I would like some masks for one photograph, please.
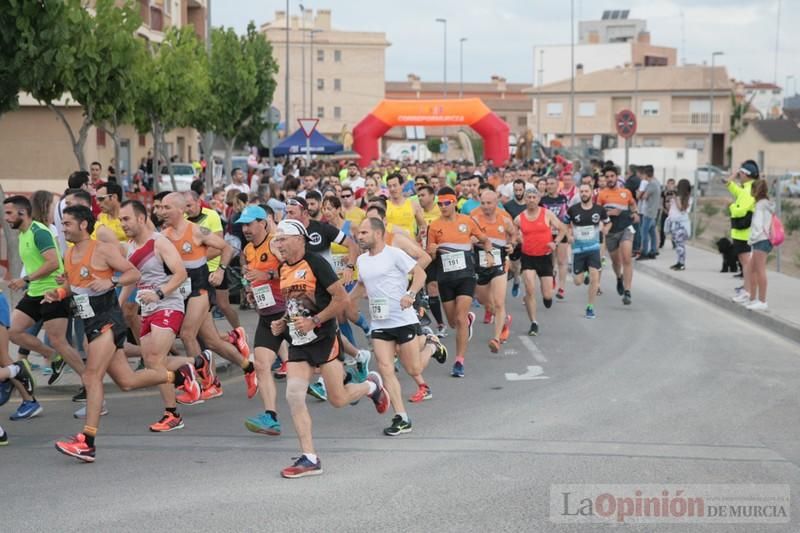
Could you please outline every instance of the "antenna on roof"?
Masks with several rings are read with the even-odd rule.
[[[680,11],[681,23],[681,53],[682,57],[681,62],[684,67],[686,64],[686,46],[685,19],[685,15],[683,10]]]

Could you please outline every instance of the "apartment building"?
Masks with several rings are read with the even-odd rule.
[[[575,76],[574,109],[576,144],[603,149],[623,145],[623,141],[616,133],[615,116],[622,109],[633,109],[638,119],[638,130],[631,142],[631,146],[654,146],[697,149],[701,161],[708,159],[710,150],[712,162],[722,165],[729,142],[729,124],[733,86],[724,67],[688,66],[672,66],[656,68],[614,68],[591,73],[583,73],[579,64]],[[570,79],[523,90],[533,96],[532,123],[534,132],[547,143],[557,140],[565,144],[570,142],[572,119],[570,101]],[[709,129],[713,129],[713,146],[709,146]]]
[[[384,32],[346,31],[333,28],[331,10],[307,10],[289,17],[289,133],[297,130],[297,118],[319,118],[318,130],[329,136],[338,136],[344,129],[349,131],[384,98],[385,64],[385,50],[390,45]],[[286,54],[287,40],[286,33],[287,19],[285,11],[276,11],[274,20],[263,24],[260,28],[272,44],[274,56],[279,67],[276,79],[277,85],[274,95],[273,105],[279,109],[285,122]]]

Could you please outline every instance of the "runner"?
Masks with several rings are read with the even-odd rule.
[[[67,340],[66,333],[70,312],[67,302],[43,302],[45,292],[56,289],[59,285],[57,278],[63,274],[63,262],[53,234],[49,228],[31,218],[32,209],[30,201],[23,196],[13,196],[4,200],[4,215],[6,223],[13,229],[19,230],[19,255],[27,275],[20,279],[12,279],[8,285],[11,290],[26,290],[12,314],[9,335],[11,342],[22,348],[42,355],[49,360],[52,372],[47,384],[53,385],[61,379],[67,363],[80,376],[85,368],[78,353]],[[34,400],[24,400],[13,416],[15,420],[33,417],[41,413],[42,407]],[[43,321],[43,327],[49,339],[50,347],[26,330],[39,321]]]
[[[490,239],[493,249],[494,267],[488,268],[486,258],[486,251],[475,249],[478,256],[476,297],[481,304],[486,306],[486,313],[494,317],[494,334],[488,343],[491,351],[497,354],[501,343],[506,341],[509,336],[512,316],[506,313],[505,302],[508,278],[507,273],[507,255],[513,250],[516,233],[513,221],[507,213],[498,207],[498,194],[489,188],[481,192],[481,207],[473,211],[472,217],[480,230]]]
[[[541,205],[552,212],[561,221],[565,223],[566,219],[567,205],[569,200],[567,196],[559,192],[559,182],[557,178],[553,177],[548,177],[546,182],[547,184],[547,194],[543,196],[540,201]],[[557,241],[557,249],[554,258],[558,273],[557,278],[557,287],[556,298],[560,299],[564,299],[569,257],[569,244],[565,238],[562,240]],[[555,236],[557,230],[553,227],[553,235]]]
[[[183,357],[168,357],[182,324],[184,316],[183,298],[178,290],[188,277],[178,252],[166,238],[150,229],[146,209],[143,204],[135,200],[123,202],[120,212],[122,228],[130,239],[127,253],[129,262],[139,271],[141,276],[135,287],[137,291],[137,303],[141,305],[142,317],[140,335],[142,357],[145,367],[159,371],[170,370],[174,371],[186,364],[194,365],[201,379],[209,373],[206,358],[198,357],[196,361]],[[178,413],[174,386],[165,384],[159,387],[165,409],[162,419],[149,426],[151,432],[168,432],[184,427],[182,416]],[[119,299],[126,301],[134,286],[124,287]]]
[[[427,230],[427,226],[420,205],[409,198],[407,198],[403,195],[404,179],[400,173],[392,173],[387,177],[386,182],[389,193],[389,199],[387,203],[386,216],[388,223],[406,232],[411,238],[424,237]]]
[[[590,319],[595,318],[594,304],[600,279],[601,260],[600,253],[600,236],[608,231],[610,224],[610,220],[604,208],[593,203],[592,198],[593,194],[592,187],[586,183],[582,183],[579,188],[580,203],[569,208],[567,214],[569,225],[569,242],[572,243],[573,255],[572,261],[575,285],[589,284],[588,302],[585,313],[585,318]]]
[[[248,399],[256,395],[258,385],[253,363],[248,360],[249,348],[245,341],[235,346],[221,338],[211,315],[211,307],[214,301],[214,287],[219,285],[233,254],[232,248],[219,236],[184,219],[185,197],[182,193],[171,193],[163,199],[159,215],[163,222],[162,234],[167,237],[178,250],[189,277],[180,290],[185,299],[185,314],[180,333],[180,337],[186,349],[187,355],[193,359],[200,355],[208,355],[208,351],[202,352],[198,340],[202,341],[207,348],[243,369]],[[203,377],[203,401],[223,395],[222,387],[214,374],[213,361],[208,361],[209,373]],[[208,274],[207,257],[217,253],[209,248],[222,252],[220,268],[213,274]]]
[[[618,180],[618,170],[611,165],[603,169],[606,180],[606,188],[598,192],[597,204],[605,208],[612,224],[606,235],[606,246],[612,260],[612,266],[617,279],[616,289],[619,295],[623,297],[623,305],[631,305],[631,290],[633,275],[633,263],[632,259],[633,241],[635,231],[632,224],[638,223],[639,219],[635,198],[628,189],[619,185]]]
[[[436,262],[432,261],[426,269],[426,282],[427,304],[436,321],[437,330],[436,333],[440,338],[447,337],[447,329],[444,322],[439,294],[437,281]],[[431,223],[441,216],[441,212],[436,203],[436,198],[434,189],[429,185],[423,185],[417,191],[419,202],[423,212],[423,216],[428,227],[430,227]],[[423,246],[426,246],[426,240],[423,240]]]
[[[140,277],[139,271],[121,255],[119,247],[91,239],[90,235],[94,229],[94,218],[90,210],[82,205],[65,208],[62,222],[66,240],[75,245],[67,251],[64,260],[69,291],[62,287],[47,292],[44,296],[45,303],[64,302],[71,292],[77,315],[82,319],[89,343],[86,370],[82,376],[87,394],[87,407],[86,424],[81,432],[69,440],[56,442],[55,447],[60,452],[86,462],[95,462],[95,439],[98,429],[103,401],[103,378],[107,372],[121,389],[125,391],[168,383],[183,386],[194,401],[200,399],[200,390],[193,365],[184,365],[176,372],[146,369],[136,372],[132,371],[122,350],[126,332],[115,290],[118,285],[126,286],[136,283]],[[120,272],[119,278],[112,278],[114,272]]]
[[[475,289],[475,258],[472,252],[472,237],[476,238],[486,252],[487,268],[494,267],[494,257],[491,253],[493,247],[486,235],[482,233],[475,222],[469,217],[456,212],[457,199],[454,190],[448,187],[439,190],[438,204],[443,216],[433,222],[428,232],[427,253],[437,259],[438,283],[441,298],[451,328],[456,328],[456,358],[451,375],[459,378],[464,377],[464,361],[468,342],[472,335],[472,328],[475,316],[470,310]]]
[[[533,187],[531,184],[530,186],[522,179],[517,179],[513,181],[513,198],[509,201],[503,204],[503,208],[511,217],[513,221],[526,209],[525,194],[526,188]],[[519,258],[513,259],[509,257],[510,271],[513,281],[511,295],[515,298],[519,296],[520,288],[520,277],[521,267]]]
[[[313,444],[310,415],[305,402],[306,392],[314,373],[318,368],[328,385],[328,400],[335,407],[342,407],[369,395],[381,415],[389,409],[389,398],[378,373],[371,371],[366,382],[344,385],[344,371],[335,318],[347,304],[347,293],[329,263],[317,255],[306,250],[306,244],[309,238],[304,225],[296,220],[283,220],[278,225],[273,243],[285,261],[280,267],[280,289],[286,303],[287,314],[270,324],[273,336],[283,335],[290,343],[286,396],[302,453],[292,466],[283,469],[281,475],[287,479],[321,474],[323,470]]]
[[[552,304],[553,292],[553,267],[552,254],[556,247],[556,243],[562,240],[567,231],[565,225],[549,210],[540,206],[540,194],[538,189],[531,188],[526,191],[525,195],[527,207],[515,220],[515,224],[521,236],[521,263],[522,275],[525,286],[525,305],[531,323],[528,333],[531,337],[539,334],[539,327],[536,317],[536,299],[535,294],[537,276],[545,308],[550,308]],[[553,228],[557,229],[554,240]]]
[[[285,303],[280,288],[280,280],[279,276],[280,260],[271,246],[274,233],[273,223],[265,210],[258,206],[247,206],[236,223],[242,225],[243,232],[248,242],[242,253],[243,276],[247,283],[247,288],[256,306],[259,318],[254,341],[254,361],[259,384],[259,393],[264,406],[264,412],[245,420],[245,427],[252,432],[275,436],[281,434],[281,427],[277,417],[277,390],[271,370],[283,341],[283,337],[271,334],[271,323],[282,318],[286,310]]]

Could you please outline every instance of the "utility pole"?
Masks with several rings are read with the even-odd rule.
[[[284,131],[286,138],[289,134],[290,114],[290,94],[289,85],[290,79],[289,75],[290,55],[290,30],[289,7],[290,7],[289,0],[286,0],[286,50],[285,73],[285,105],[284,122],[285,126]]]
[[[544,50],[540,49],[539,52],[539,68],[538,72],[537,95],[537,108],[536,112],[537,116],[537,141],[543,145],[542,141],[541,132],[541,88],[543,84],[543,64]]]
[[[301,32],[302,36],[301,53],[301,73],[302,71],[301,79],[302,103],[301,114],[309,118],[311,115],[306,114],[306,97],[305,74],[305,11],[304,7],[301,3],[299,6],[301,11]]]
[[[459,94],[459,98],[463,98],[463,43],[469,39],[462,37],[460,40],[460,73]]]
[[[575,150],[575,108],[574,104],[575,96],[575,71],[574,50],[575,46],[574,37],[574,0],[570,0],[570,7],[571,11],[570,16],[571,33],[570,62],[571,69],[570,98],[571,137],[570,146],[571,150]]]

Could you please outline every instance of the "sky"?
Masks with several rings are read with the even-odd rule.
[[[492,75],[504,76],[509,82],[533,83],[533,46],[570,43],[570,4],[565,0],[405,0],[401,2],[386,0],[304,0],[305,9],[331,9],[333,29],[356,31],[383,31],[391,45],[386,52],[386,81],[405,81],[408,73],[418,74],[425,81],[441,81],[443,68],[443,27],[435,18],[447,18],[447,77],[450,82],[459,80],[459,40],[464,36],[464,82],[488,82]],[[630,9],[630,18],[646,19],[652,44],[677,47],[679,64],[684,57],[689,64],[709,62],[713,51],[725,52],[715,63],[727,66],[729,76],[745,81],[758,80],[772,82],[775,78],[775,49],[778,42],[777,84],[784,87],[788,75],[796,76],[788,82],[789,93],[800,86],[800,40],[796,30],[800,25],[800,0],[619,0],[603,3],[592,0],[574,0],[576,43],[578,38],[577,20],[600,20],[603,9]],[[212,25],[231,27],[242,33],[251,19],[258,25],[274,19],[274,11],[286,9],[286,2],[278,0],[212,0]],[[291,15],[300,13],[299,2],[289,1]],[[780,32],[777,26],[780,3]]]

